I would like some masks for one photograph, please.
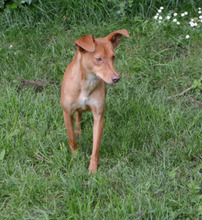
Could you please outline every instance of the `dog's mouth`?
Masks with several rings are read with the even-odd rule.
[[[105,80],[100,76],[96,74],[96,76],[99,80],[103,81],[108,84],[113,84],[117,82],[118,82],[118,80],[114,80],[113,77],[111,81],[107,81]]]

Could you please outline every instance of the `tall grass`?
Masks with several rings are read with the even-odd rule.
[[[13,10],[8,8],[3,13],[4,15],[1,21],[2,25],[9,25],[9,21],[17,21],[18,25],[21,23],[26,25],[27,24],[35,25],[39,22],[44,21],[55,22],[55,21],[64,23],[66,27],[70,27],[71,25],[80,24],[92,23],[98,25],[103,22],[109,22],[113,20],[122,20],[129,21],[136,16],[146,19],[151,18],[154,14],[157,8],[163,5],[166,11],[178,9],[180,11],[184,10],[195,11],[201,6],[199,0],[183,0],[179,1],[173,0],[166,1],[160,0],[137,0],[133,1],[127,0],[108,0],[110,1],[102,0],[97,0],[93,1],[87,0],[82,0],[78,1],[70,0],[66,1],[62,0],[54,1],[52,0],[48,1],[39,0],[35,1],[32,1],[31,5],[27,5],[25,4],[19,5],[17,9]]]
[[[116,1],[100,2],[96,5],[92,2],[95,11],[101,10],[98,16],[84,13],[86,20],[78,17],[83,15],[78,9],[88,8],[89,1],[78,2],[78,8],[73,1],[67,1],[72,8],[71,13],[72,21],[64,18],[67,5],[61,6],[62,1],[41,1],[35,5],[0,14],[1,25],[0,64],[0,219],[189,219],[200,219],[202,214],[201,209],[201,122],[201,94],[197,89],[193,88],[183,96],[168,99],[169,96],[173,96],[192,86],[194,80],[201,78],[201,30],[191,28],[184,22],[181,27],[165,22],[160,25],[152,20],[143,18],[143,12],[139,11],[139,16],[132,16],[126,19],[122,15],[110,20],[108,16],[109,10],[104,15],[102,4],[114,10],[114,15],[119,8],[112,8]],[[82,126],[83,128],[77,155],[71,156],[68,147],[68,140],[60,104],[60,86],[66,66],[72,59],[74,51],[74,40],[85,34],[92,34],[96,37],[103,37],[115,30],[126,28],[132,36],[128,39],[122,39],[116,53],[115,67],[121,76],[120,82],[113,86],[108,86],[105,114],[105,124],[101,146],[99,167],[97,175],[89,175],[87,170],[92,149],[92,113],[83,114]],[[145,12],[159,6],[155,3],[151,8],[143,7]],[[173,7],[174,1],[167,1],[168,7]],[[188,32],[191,39],[184,39]],[[137,1],[145,5],[147,1]],[[182,8],[191,1],[184,2]],[[42,84],[39,90],[37,82]],[[27,80],[23,85],[22,79]]]

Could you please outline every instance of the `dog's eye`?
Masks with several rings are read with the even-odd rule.
[[[113,54],[112,58],[113,62],[115,60],[115,56]]]
[[[102,58],[96,58],[96,61],[101,62],[102,62]]]

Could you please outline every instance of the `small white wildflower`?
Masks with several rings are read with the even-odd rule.
[[[154,19],[157,20],[158,16],[154,16]]]
[[[192,27],[194,26],[194,22],[191,21],[190,24],[191,28]]]
[[[200,6],[198,9],[199,10],[201,10]]]
[[[197,23],[194,23],[194,26],[197,26]]]
[[[163,19],[162,16],[159,16],[159,20],[162,20]]]
[[[159,16],[159,13],[156,13],[156,16]]]
[[[7,48],[11,49],[13,46],[14,45],[11,45]]]
[[[191,19],[191,22],[194,22],[194,19]]]
[[[200,14],[199,19],[202,20],[202,15],[201,16]]]
[[[186,15],[183,13],[180,15],[183,17]]]
[[[161,23],[163,21],[159,20],[158,23]]]
[[[166,16],[167,20],[170,20],[171,16],[167,16],[167,18]]]
[[[188,15],[188,12],[186,11],[185,10],[184,15]]]
[[[163,11],[160,9],[157,11],[160,13]]]
[[[173,16],[177,16],[177,13],[174,13]]]
[[[178,20],[177,25],[180,25],[180,22]]]
[[[177,19],[173,19],[173,22],[177,22]]]
[[[191,37],[188,35],[187,34],[185,38],[188,39]]]
[[[200,13],[201,15],[202,11],[198,11],[199,15]]]
[[[160,10],[163,10],[165,8],[163,7],[161,5]]]

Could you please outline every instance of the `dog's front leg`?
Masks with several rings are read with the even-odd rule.
[[[94,120],[93,131],[93,149],[90,162],[89,171],[89,172],[96,173],[97,171],[98,164],[99,158],[99,154],[100,146],[102,135],[104,123],[103,113],[98,115],[93,111]]]
[[[64,111],[63,110],[64,119],[68,135],[69,143],[70,150],[72,153],[72,151],[76,152],[77,150],[77,145],[74,135],[74,130],[73,115],[71,115],[68,113]]]

